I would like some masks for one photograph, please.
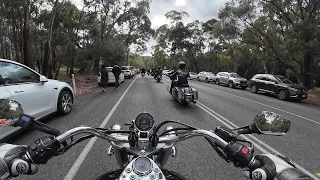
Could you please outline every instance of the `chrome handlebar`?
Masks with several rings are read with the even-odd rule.
[[[115,134],[108,134],[103,131],[104,130],[100,130],[90,127],[77,127],[67,131],[56,137],[56,140],[61,143],[65,141],[73,136],[81,134],[84,134],[93,135],[109,141],[120,142],[128,142],[128,136],[114,133]],[[193,130],[189,132],[182,136],[171,136],[159,137],[159,143],[172,143],[177,142],[196,136],[203,136],[207,137],[211,139],[221,147],[224,148],[226,147],[228,143],[219,136],[213,132],[212,131],[202,130],[198,129],[200,130]],[[146,138],[142,138],[138,140],[141,142],[147,142],[150,140]]]

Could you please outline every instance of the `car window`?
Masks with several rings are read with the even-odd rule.
[[[2,78],[6,84],[24,83],[27,82],[39,82],[40,78],[41,77],[37,74],[24,67],[12,63],[6,62],[0,62],[0,74],[2,77]]]
[[[229,77],[237,78],[241,78],[241,76],[237,75],[239,74],[233,73],[228,74],[231,76]]]
[[[121,67],[121,70],[128,70],[128,67]]]
[[[279,81],[285,83],[289,84],[293,84],[290,80],[284,77],[279,75],[275,75],[274,78]]]

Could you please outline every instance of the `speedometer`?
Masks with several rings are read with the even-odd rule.
[[[141,113],[136,117],[135,122],[134,122],[137,129],[141,131],[149,131],[153,128],[154,124],[154,120],[152,115],[150,113],[144,112],[142,113]]]

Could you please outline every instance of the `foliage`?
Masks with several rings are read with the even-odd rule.
[[[112,65],[116,62],[121,63],[126,63],[126,54],[129,53],[129,47],[135,44],[135,51],[140,52],[145,51],[145,43],[154,32],[151,28],[151,22],[147,15],[149,12],[149,0],[120,0],[122,1],[112,0],[103,1],[97,0],[82,0],[82,7],[78,7],[69,0],[16,0],[12,1],[0,0],[0,36],[2,40],[0,43],[0,57],[15,60],[29,66],[50,77],[58,77],[59,68],[67,65],[69,74],[73,73],[74,68],[80,68],[80,72],[97,70],[101,60],[108,65]]]

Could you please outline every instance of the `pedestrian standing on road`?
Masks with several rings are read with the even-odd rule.
[[[101,76],[101,82],[100,82],[102,87],[102,91],[105,92],[105,88],[108,84],[108,77],[109,79],[108,75],[108,72],[105,65],[102,65],[101,68],[100,72]]]
[[[115,89],[119,88],[117,87],[120,86],[119,81],[119,77],[121,73],[121,70],[117,63],[116,62],[112,70],[113,75],[114,73],[115,79],[115,85],[114,89]]]

